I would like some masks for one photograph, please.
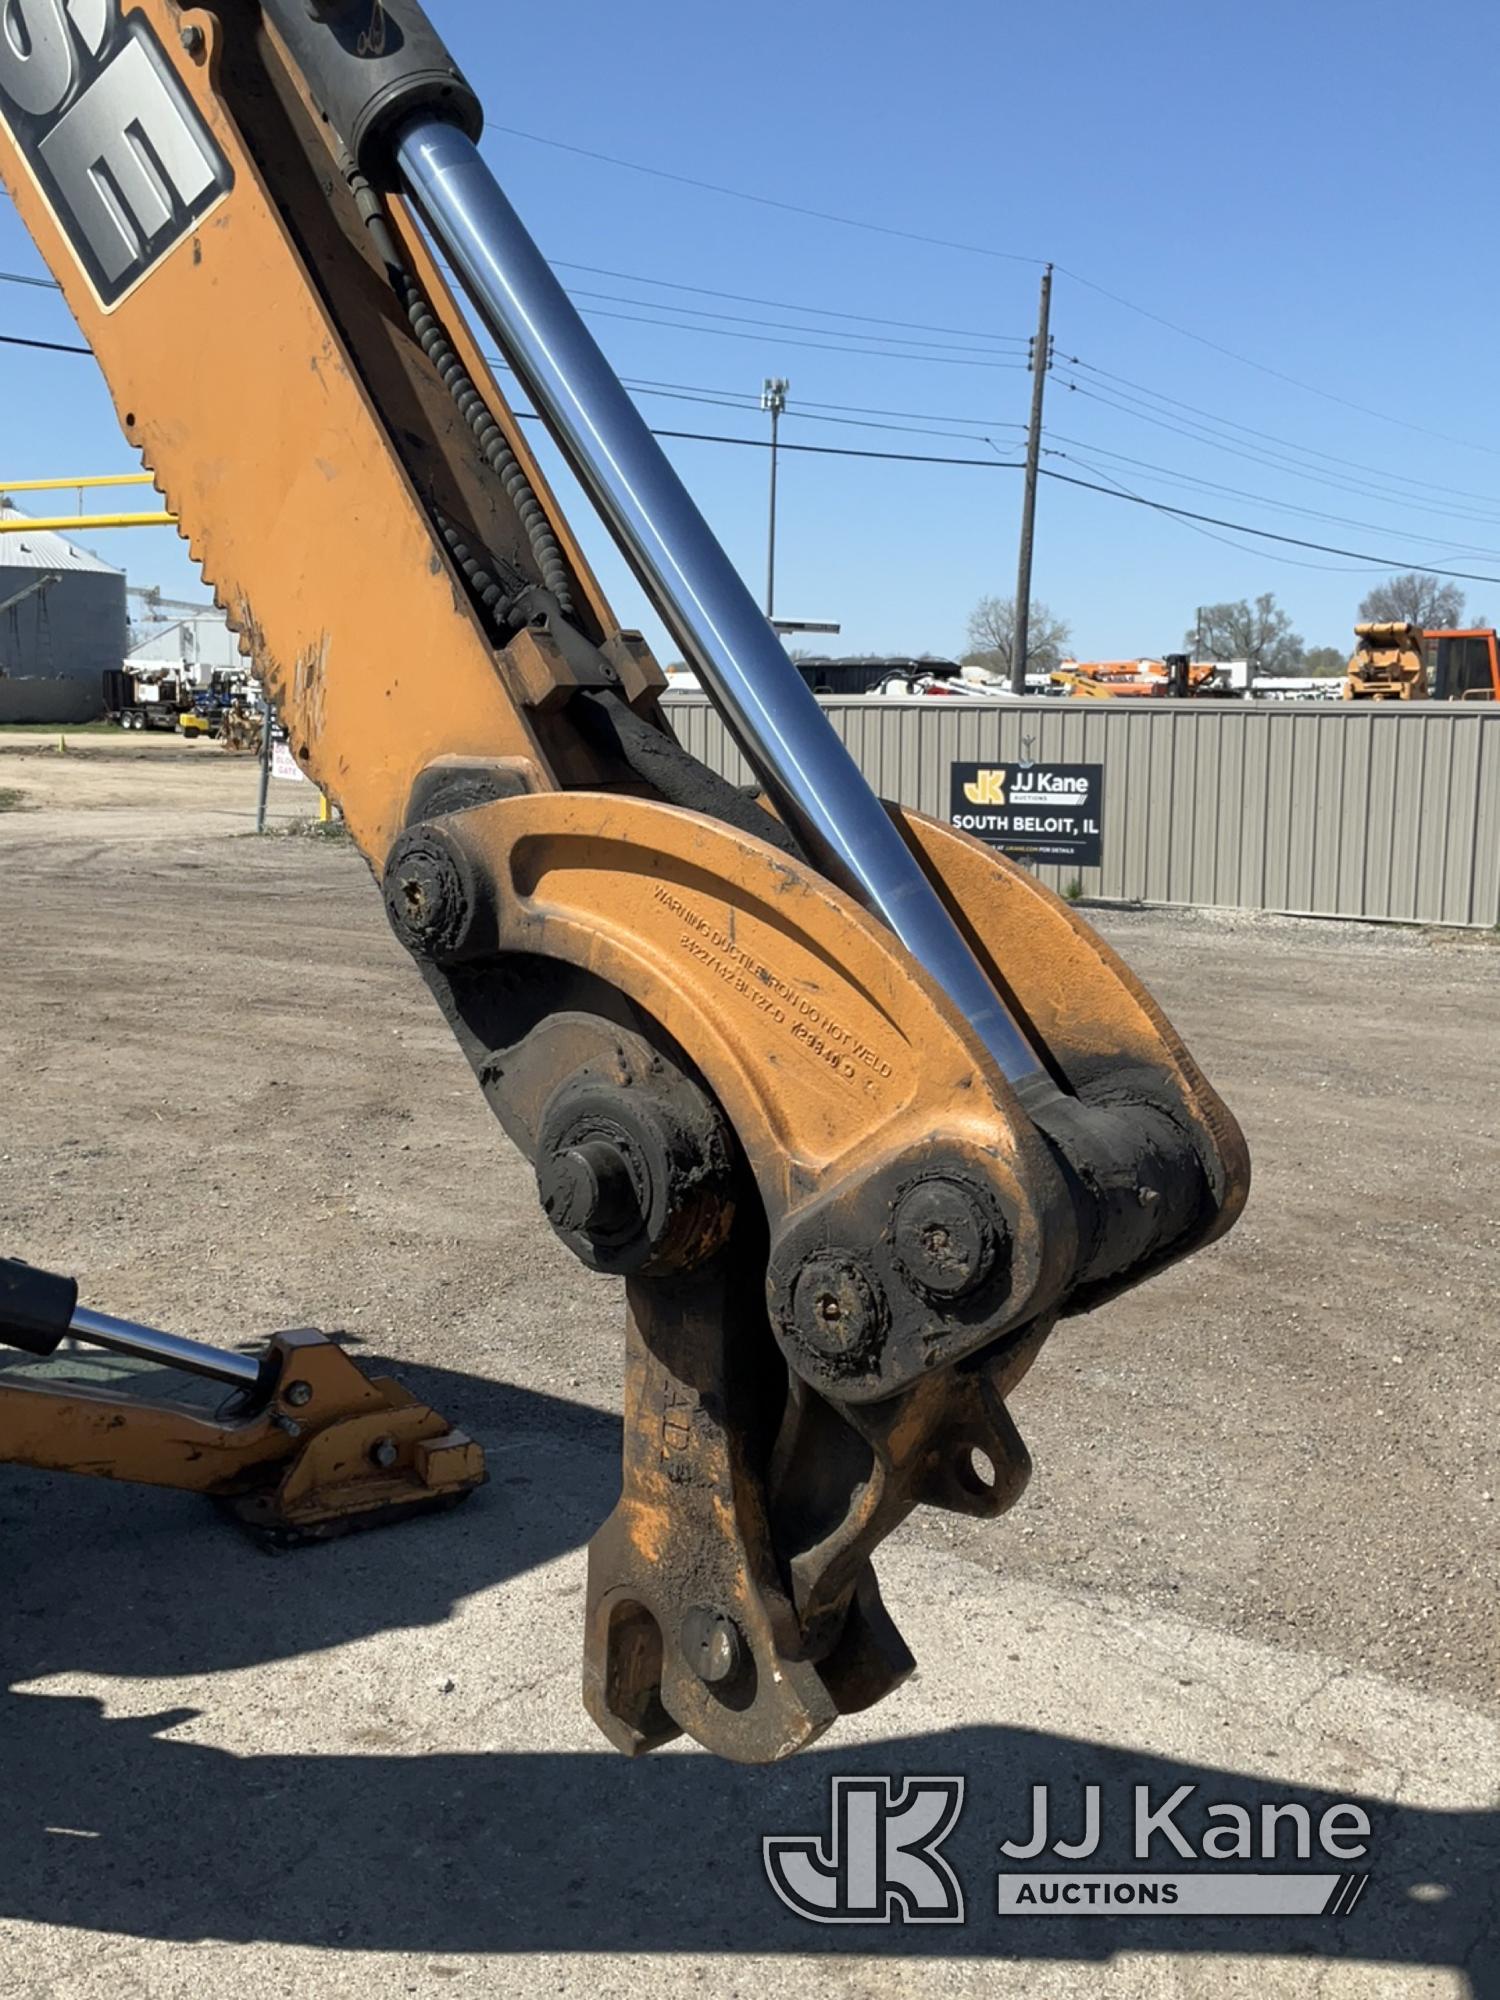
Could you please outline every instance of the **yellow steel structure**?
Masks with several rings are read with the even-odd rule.
[[[177,516],[166,513],[117,513],[111,514],[44,517],[30,517],[0,522],[0,536],[45,531],[68,532],[165,526],[176,526]]]
[[[36,492],[85,490],[154,484],[153,477],[150,473],[139,472],[114,476],[84,476],[76,478],[55,478],[0,482],[0,494],[7,495]]]

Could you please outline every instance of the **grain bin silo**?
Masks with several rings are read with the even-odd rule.
[[[102,675],[120,667],[128,642],[125,574],[55,533],[28,525],[28,518],[0,497],[0,524],[14,530],[0,535],[0,721],[83,721],[102,711]]]

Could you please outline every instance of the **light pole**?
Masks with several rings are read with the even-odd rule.
[[[785,409],[789,382],[781,378],[765,378],[760,407],[769,413],[771,428],[769,519],[766,598],[765,607],[767,618],[772,617],[774,611],[779,421]]]

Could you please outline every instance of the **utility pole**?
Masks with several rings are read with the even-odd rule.
[[[1013,693],[1024,696],[1028,660],[1032,565],[1045,381],[1051,365],[1050,309],[1053,268],[1049,262],[1045,268],[1041,284],[1038,331],[1031,345],[1030,364],[1033,380],[1031,411],[1028,435],[1015,616],[1011,685]]]
[[[771,431],[768,553],[765,611],[769,619],[774,613],[777,511],[779,420],[785,409],[789,382],[781,378],[765,378],[760,406],[770,415]]]

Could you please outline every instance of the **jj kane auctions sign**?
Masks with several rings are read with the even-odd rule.
[[[952,767],[950,813],[952,825],[1024,860],[1097,867],[1102,861],[1103,767],[1096,764],[1021,763],[1001,765],[956,762]]]

